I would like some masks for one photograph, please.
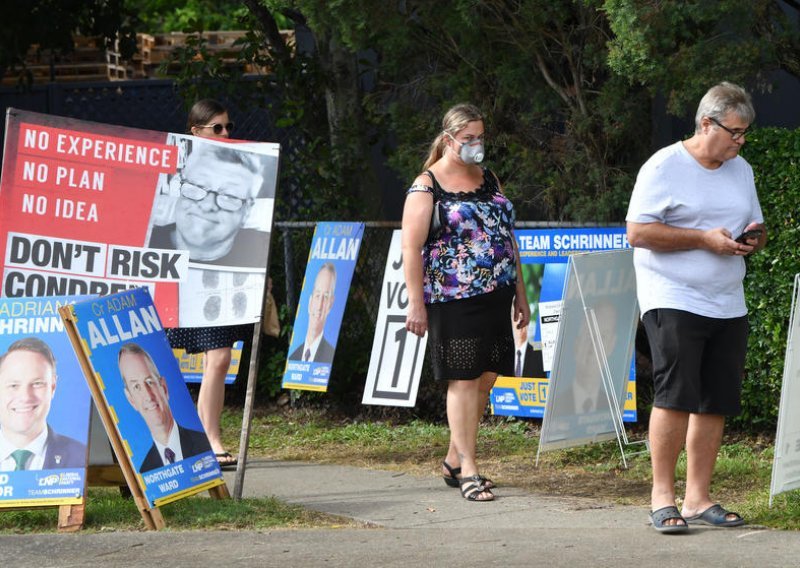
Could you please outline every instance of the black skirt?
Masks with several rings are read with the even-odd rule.
[[[427,305],[428,323],[428,346],[435,380],[471,380],[479,378],[485,371],[510,376],[514,376],[513,357],[515,347],[512,331],[512,305],[516,290],[512,285],[494,291],[469,298]]]
[[[253,324],[243,324],[230,326],[189,328],[170,328],[165,330],[170,344],[172,348],[184,348],[188,354],[192,354],[225,347],[231,347],[238,340],[244,340],[253,334]]]

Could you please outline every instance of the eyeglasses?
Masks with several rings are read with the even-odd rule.
[[[734,130],[727,127],[714,118],[709,116],[709,120],[724,130],[729,133],[734,141],[738,140],[747,134],[749,127],[742,130]]]
[[[223,129],[227,131],[228,135],[232,133],[235,126],[233,122],[229,122],[224,124],[220,123],[216,123],[204,125],[196,125],[197,128],[212,128],[215,135],[220,135],[223,131]]]
[[[241,198],[228,194],[207,189],[182,179],[180,186],[180,195],[193,201],[202,201],[209,194],[214,194],[217,207],[228,212],[234,212],[238,211],[251,200]]]

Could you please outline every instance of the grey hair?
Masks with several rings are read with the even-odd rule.
[[[151,355],[138,344],[136,343],[130,342],[122,345],[118,353],[118,367],[123,356],[126,355],[139,356],[143,358],[148,369],[155,378],[160,378],[161,375]],[[127,383],[124,376],[121,375],[122,377],[125,388],[127,389]]]
[[[323,270],[327,270],[331,275],[331,294],[335,289],[337,276],[336,271],[335,265],[330,262],[325,262],[320,268],[317,274],[317,277]]]
[[[721,121],[725,118],[728,113],[733,112],[744,122],[751,124],[755,118],[755,112],[750,95],[741,86],[728,82],[722,82],[709,89],[699,103],[695,119],[696,132],[700,132],[702,118],[706,117]]]

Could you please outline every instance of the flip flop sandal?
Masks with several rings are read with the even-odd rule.
[[[745,523],[744,519],[737,513],[726,510],[720,504],[716,504],[697,515],[686,517],[686,522],[694,524],[699,524],[718,527],[734,527],[744,525]],[[735,515],[736,519],[727,519],[727,515]]]
[[[223,452],[221,453],[215,453],[216,458],[219,466],[224,469],[225,468],[235,467],[238,463],[238,459],[234,457],[228,452]]]
[[[494,500],[494,496],[484,483],[484,479],[479,475],[475,475],[468,477],[462,477],[460,481],[460,488],[462,496],[469,501],[476,502],[486,502]],[[480,497],[486,493],[491,497]]]
[[[447,471],[449,475],[443,475],[444,482],[450,487],[455,488],[460,487],[459,476],[461,472],[461,467],[452,468],[446,461],[442,461],[442,465]]]
[[[686,521],[675,506],[667,506],[651,512],[650,517],[653,528],[659,532],[667,534],[676,534],[688,532],[688,525]],[[677,519],[683,521],[684,524],[665,524],[668,520]]]

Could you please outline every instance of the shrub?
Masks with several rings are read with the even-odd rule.
[[[744,283],[751,326],[743,391],[743,411],[738,420],[739,425],[752,430],[762,430],[774,428],[777,418],[795,273],[800,272],[800,255],[798,249],[800,198],[800,131],[774,128],[762,128],[748,135],[742,153],[754,169],[756,184],[769,238],[766,248],[747,260],[747,274]]]

